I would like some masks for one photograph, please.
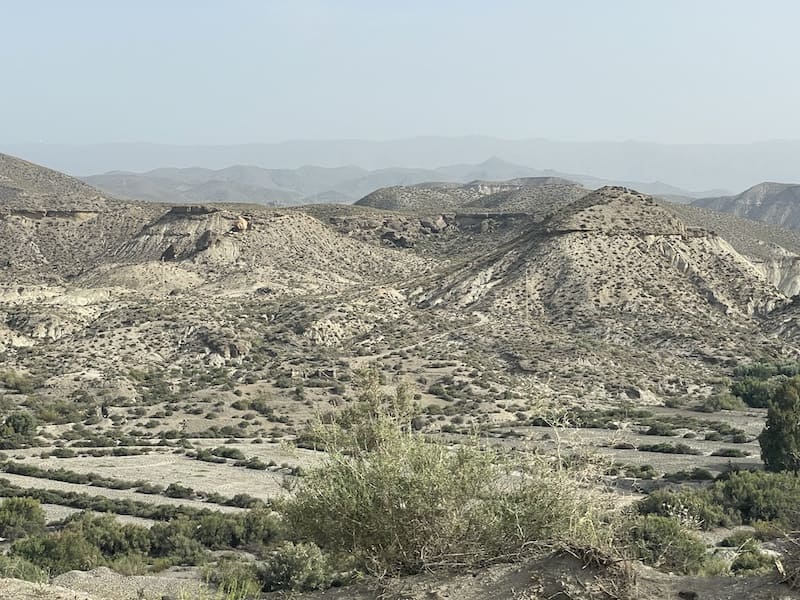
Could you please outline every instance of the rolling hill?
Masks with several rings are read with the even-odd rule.
[[[694,206],[711,209],[800,231],[800,185],[769,182],[765,182],[754,186],[735,196],[728,196],[703,198],[693,201]]]
[[[571,175],[548,170],[537,170],[493,157],[479,164],[459,164],[432,169],[394,167],[371,170],[354,167],[329,168],[306,166],[295,169],[269,169],[256,166],[237,165],[215,170],[204,168],[161,168],[142,173],[115,171],[83,178],[87,183],[119,198],[170,203],[229,202],[254,203],[277,206],[322,202],[352,203],[381,188],[414,185],[429,182],[450,182],[461,184],[476,181],[504,181],[523,178],[567,179],[593,188],[614,183],[628,186],[683,202],[690,201],[690,192],[660,183],[612,181],[584,175]]]

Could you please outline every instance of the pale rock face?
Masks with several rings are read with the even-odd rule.
[[[248,230],[249,226],[249,222],[243,216],[239,216],[236,220],[233,226],[233,230],[240,232],[244,232]]]
[[[779,247],[773,247],[769,257],[754,263],[759,272],[771,283],[789,297],[797,296],[800,292],[800,256],[787,251]]]

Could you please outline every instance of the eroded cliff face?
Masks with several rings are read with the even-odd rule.
[[[777,246],[773,246],[768,257],[753,261],[754,266],[764,277],[768,281],[788,297],[793,297],[800,294],[800,256]]]
[[[640,321],[643,336],[650,327],[674,326],[678,336],[683,320],[692,319],[721,322],[731,318],[747,319],[755,315],[764,315],[788,300],[769,280],[764,273],[723,239],[704,230],[690,228],[647,196],[622,188],[610,187],[601,189],[574,203],[522,236],[506,249],[444,280],[439,289],[432,289],[418,297],[421,303],[429,305],[483,306],[511,314],[525,314],[557,321],[574,319],[578,315],[589,320],[624,317]]]

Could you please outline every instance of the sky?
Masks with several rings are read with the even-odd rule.
[[[800,37],[796,34],[800,4],[794,0],[527,0],[424,0],[119,0],[0,0],[4,25],[0,43],[0,142],[75,144],[145,142],[194,145],[269,142],[300,139],[394,139],[421,136],[486,135],[509,139],[542,138],[568,141],[635,140],[669,143],[741,143],[777,139],[800,139]]]

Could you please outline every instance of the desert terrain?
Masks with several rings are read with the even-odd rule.
[[[800,509],[784,504],[772,514],[749,515],[728,484],[731,473],[764,474],[759,440],[769,410],[754,390],[773,390],[798,372],[800,361],[800,235],[790,230],[697,206],[678,205],[620,185],[593,189],[556,176],[382,187],[353,204],[316,203],[279,207],[234,202],[154,203],[115,198],[74,178],[0,154],[0,421],[3,425],[0,497],[34,497],[46,515],[39,541],[101,526],[77,519],[110,515],[131,537],[167,527],[163,553],[141,547],[133,560],[98,543],[84,558],[66,556],[38,565],[20,532],[4,535],[3,597],[69,599],[300,597],[304,598],[791,598],[793,530],[800,529]],[[245,572],[228,588],[231,563],[272,564],[279,543],[302,543],[281,528],[281,508],[329,458],[311,433],[364,398],[363,373],[372,372],[382,397],[406,388],[415,408],[401,432],[453,453],[466,446],[581,468],[582,481],[618,512],[665,515],[639,508],[655,495],[710,490],[732,504],[724,519],[702,521],[687,499],[674,517],[705,549],[695,566],[676,566],[643,554],[589,553],[573,539],[542,539],[506,559],[464,564],[456,560],[386,574],[347,564],[321,584],[253,589]],[[207,530],[213,518],[230,519],[258,535],[217,543]]]

